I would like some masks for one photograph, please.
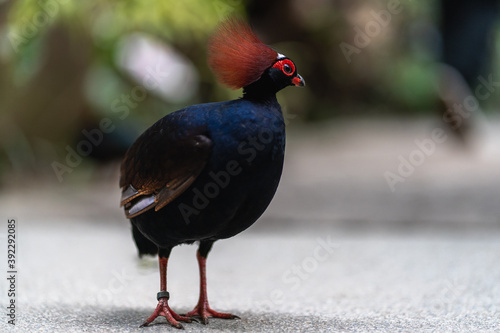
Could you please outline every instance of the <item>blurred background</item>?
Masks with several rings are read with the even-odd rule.
[[[433,118],[440,122],[443,113],[438,85],[441,78],[440,63],[445,55],[453,61],[457,58],[472,89],[481,82],[476,79],[479,75],[496,77],[498,65],[496,48],[499,35],[496,29],[495,10],[490,8],[474,17],[468,7],[464,11],[483,28],[457,32],[462,40],[448,48],[442,33],[452,29],[449,39],[453,39],[454,28],[441,29],[445,16],[440,3],[431,1],[393,1],[394,8],[386,1],[332,1],[321,0],[299,1],[245,1],[241,0],[185,1],[91,1],[79,2],[66,0],[24,1],[2,0],[0,4],[0,97],[1,123],[0,172],[2,183],[34,176],[58,181],[57,172],[68,182],[87,177],[84,173],[110,161],[119,159],[129,145],[145,128],[164,115],[186,105],[236,98],[241,92],[230,91],[216,84],[206,62],[206,41],[216,24],[229,15],[236,14],[247,18],[264,41],[295,60],[309,87],[298,92],[289,88],[279,96],[290,121],[290,127],[311,127],[346,119],[410,119]],[[79,142],[86,139],[84,132],[99,128],[101,119],[108,119],[110,128],[99,144],[79,147],[88,153],[75,169],[66,164],[67,146],[76,151]],[[485,115],[496,117],[500,94],[494,92],[480,102]],[[452,12],[463,28],[465,19]],[[462,52],[473,56],[473,60],[457,55]],[[467,62],[481,64],[471,69]],[[488,45],[482,45],[478,39],[485,39]]]
[[[237,98],[242,92],[229,90],[217,84],[206,63],[206,42],[216,25],[227,16],[238,15],[247,18],[262,40],[293,59],[307,82],[306,89],[285,89],[278,96],[287,120],[289,140],[283,187],[295,183],[327,186],[326,193],[341,189],[334,200],[314,192],[306,196],[295,196],[302,216],[321,211],[320,202],[338,212],[346,207],[342,202],[372,201],[383,196],[387,202],[369,205],[365,215],[387,220],[387,207],[401,207],[394,192],[417,191],[423,199],[435,189],[424,187],[450,178],[448,185],[455,188],[468,179],[476,190],[480,178],[487,184],[495,183],[498,158],[499,60],[498,6],[495,1],[405,1],[336,1],[332,0],[282,1],[211,0],[207,1],[78,1],[62,0],[18,1],[2,0],[0,6],[0,185],[7,200],[14,192],[27,193],[51,188],[57,200],[84,197],[87,186],[109,186],[104,192],[108,198],[118,195],[117,181],[120,158],[139,134],[161,117],[186,105]],[[394,221],[419,219],[432,207],[442,207],[431,200],[415,206],[411,196],[402,216],[393,217]],[[497,196],[493,185],[485,201],[496,208]],[[473,214],[482,221],[484,199],[479,199]],[[445,216],[464,215],[450,207],[441,213]],[[109,198],[98,203],[110,203],[100,213],[116,208]],[[372,182],[381,193],[368,195]],[[345,218],[352,219],[352,208],[346,208]],[[354,188],[366,189],[348,196]],[[468,200],[457,207],[471,206]],[[457,202],[444,195],[453,206]]]
[[[427,223],[434,225],[437,220],[498,225],[499,107],[500,103],[498,10],[496,1],[367,1],[363,0],[255,1],[232,0],[188,1],[74,1],[66,0],[16,1],[2,0],[0,4],[0,181],[4,202],[22,207],[22,214],[37,217],[41,209],[48,217],[55,212],[73,217],[77,210],[88,220],[103,219],[124,222],[118,207],[118,172],[120,160],[131,143],[157,119],[186,105],[238,98],[242,91],[231,91],[217,84],[206,63],[206,42],[217,24],[228,16],[238,15],[247,19],[263,41],[292,58],[308,84],[305,89],[286,89],[278,95],[289,128],[286,164],[280,192],[266,216],[301,224],[304,218],[315,219],[329,225],[362,221],[371,225],[391,221],[397,225]],[[30,195],[35,199],[27,206],[18,198]]]
[[[306,89],[286,89],[279,93],[288,128],[287,160],[280,192],[266,217],[302,223],[303,218],[315,219],[329,225],[353,221],[375,224],[390,221],[397,225],[427,223],[434,225],[439,221],[499,225],[498,194],[500,77],[498,73],[499,56],[498,9],[496,1],[368,1],[363,0],[255,1],[232,0],[188,1],[72,1],[68,0],[16,1],[2,0],[0,4],[0,181],[4,202],[22,207],[22,214],[35,217],[42,211],[48,216],[55,212],[72,216],[78,211],[90,220],[103,218],[123,223],[118,203],[118,170],[121,157],[137,136],[159,118],[186,105],[238,98],[242,91],[231,91],[217,84],[206,63],[206,42],[216,25],[228,16],[238,15],[248,20],[262,40],[294,60],[307,83]],[[19,197],[35,199],[28,205]]]
[[[439,326],[449,311],[432,312],[443,304],[456,304],[466,293],[475,308],[463,310],[475,318],[498,318],[500,292],[497,268],[500,219],[500,39],[497,1],[329,0],[159,0],[137,1],[107,0],[0,0],[0,211],[19,220],[20,253],[24,276],[38,276],[36,281],[21,280],[21,303],[34,314],[41,308],[30,307],[31,295],[36,294],[53,317],[37,317],[51,329],[53,321],[74,327],[59,315],[73,310],[73,304],[82,305],[99,326],[104,315],[92,313],[111,304],[127,307],[123,312],[113,311],[111,320],[132,327],[152,310],[157,279],[156,262],[137,264],[128,224],[119,205],[120,190],[118,184],[120,159],[137,136],[161,117],[186,105],[239,98],[241,91],[231,91],[217,84],[206,63],[206,41],[219,22],[234,14],[246,18],[263,41],[294,60],[307,85],[304,89],[289,87],[277,94],[287,122],[287,151],[283,176],[277,195],[264,215],[248,232],[214,247],[213,263],[227,276],[234,274],[244,291],[225,288],[224,279],[214,283],[213,294],[231,302],[225,309],[254,311],[256,302],[268,301],[278,287],[288,302],[319,316],[339,315],[341,319],[377,313],[384,301],[393,332],[402,329],[393,318],[412,317],[418,325],[427,312]],[[319,237],[331,237],[339,245],[330,262],[318,265],[299,289],[291,290],[282,276],[300,259],[312,254]],[[196,299],[197,276],[193,247],[181,247],[174,262],[172,289],[191,288],[189,293],[175,300],[187,309]],[[125,266],[133,277],[122,286],[135,290],[125,296],[107,287]],[[263,264],[270,279],[255,285],[241,281],[256,275]],[[262,263],[263,254],[252,256],[256,244],[265,244],[258,250],[274,252]],[[104,290],[114,298],[95,300],[96,292]],[[277,302],[271,302],[270,311],[290,311]],[[484,293],[483,304],[475,295]],[[47,266],[58,275],[47,274]],[[140,306],[141,313],[129,312]],[[71,303],[71,309],[58,306]]]

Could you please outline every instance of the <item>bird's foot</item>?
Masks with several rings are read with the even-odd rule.
[[[208,303],[204,303],[200,304],[200,302],[193,310],[183,315],[184,316],[191,318],[192,317],[198,317],[200,318],[202,323],[206,325],[207,323],[208,325],[208,318],[210,317],[214,318],[231,319],[239,319],[241,318],[237,316],[230,313],[224,313],[218,312],[214,310],[209,307]]]
[[[191,318],[184,316],[179,315],[172,310],[170,308],[168,304],[168,298],[160,298],[157,306],[153,313],[140,327],[145,327],[152,323],[158,316],[164,316],[171,326],[181,329],[184,328],[179,321],[185,322],[189,323],[193,321]]]

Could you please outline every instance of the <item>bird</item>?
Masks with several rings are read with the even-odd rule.
[[[160,278],[160,291],[157,295],[158,303],[153,313],[140,327],[148,326],[159,316],[163,316],[172,327],[183,328],[182,322],[200,321],[208,325],[208,318],[234,319],[239,317],[230,313],[217,312],[208,305],[206,277],[206,260],[214,242],[232,237],[251,226],[265,211],[275,194],[282,174],[285,146],[285,125],[282,111],[276,97],[277,92],[288,86],[305,86],[305,81],[298,73],[294,61],[263,43],[244,19],[231,17],[220,23],[208,41],[208,64],[218,81],[231,89],[243,89],[243,96],[234,100],[193,105],[168,114],[149,127],[130,147],[123,158],[120,171],[121,205],[132,226],[132,233],[139,255],[158,255]],[[198,302],[193,310],[185,314],[178,314],[171,309],[168,303],[171,294],[167,291],[167,265],[172,248],[181,244],[190,244],[199,243],[197,255],[200,279],[200,293]]]

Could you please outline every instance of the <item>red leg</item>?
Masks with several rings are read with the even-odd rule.
[[[200,276],[200,295],[198,303],[193,310],[184,315],[187,317],[191,317],[195,316],[200,317],[203,324],[208,324],[208,318],[210,317],[228,319],[232,319],[239,318],[238,316],[228,313],[222,313],[212,310],[209,305],[207,296],[206,275],[206,256],[202,256],[198,249],[197,256],[199,266]]]
[[[168,259],[168,257],[159,256],[160,277],[161,290],[158,294],[158,304],[152,315],[140,326],[143,327],[147,326],[155,320],[159,316],[165,317],[170,324],[175,327],[181,329],[183,328],[179,321],[187,322],[191,322],[190,318],[179,315],[169,308],[168,301],[169,298],[166,286],[166,274]]]

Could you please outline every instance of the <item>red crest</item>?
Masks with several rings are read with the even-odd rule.
[[[263,43],[258,38],[253,32],[248,24],[239,19],[231,18],[222,23],[211,38],[208,45],[208,62],[210,67],[219,81],[224,84],[233,89],[238,89],[246,86],[258,80],[266,69],[272,66],[277,59],[278,53]]]

